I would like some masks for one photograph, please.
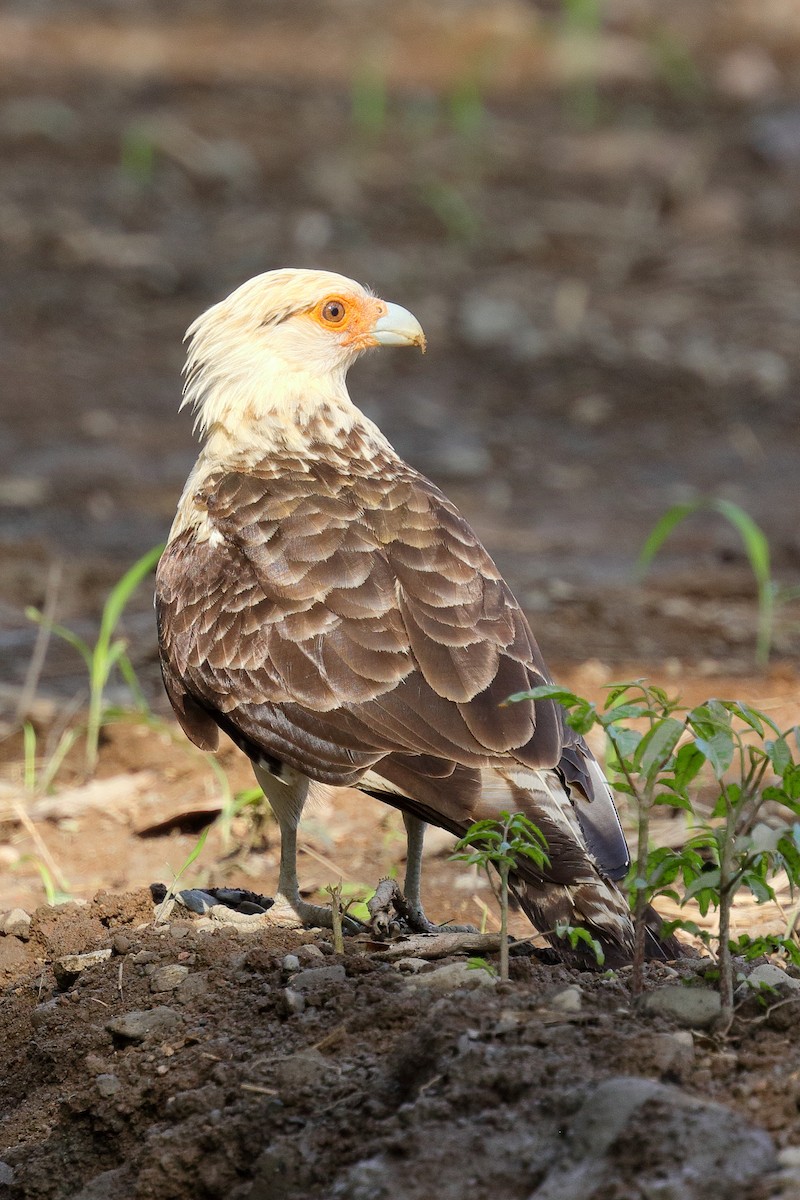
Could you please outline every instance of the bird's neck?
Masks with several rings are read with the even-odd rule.
[[[200,460],[217,468],[254,470],[259,464],[283,458],[297,460],[324,458],[330,461],[339,461],[345,470],[349,461],[395,454],[382,432],[353,403],[347,390],[344,371],[321,378],[309,371],[296,370],[255,377],[251,374],[239,380],[208,380],[198,404],[198,425],[206,438]]]

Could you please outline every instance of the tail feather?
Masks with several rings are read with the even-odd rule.
[[[502,812],[522,812],[541,832],[547,844],[548,864],[539,868],[531,859],[521,858],[509,881],[518,903],[536,928],[563,957],[589,964],[593,961],[591,949],[581,942],[573,953],[557,929],[564,925],[584,927],[601,946],[608,967],[632,961],[635,933],[629,903],[616,882],[628,871],[628,851],[607,781],[588,748],[580,739],[570,749],[570,758],[551,769],[528,767],[506,757],[478,768],[458,765],[448,775],[421,770],[413,756],[386,759],[364,776],[359,786],[396,807],[463,837],[475,821],[498,818]],[[660,938],[658,914],[649,910],[647,957],[673,958],[682,951],[675,940]]]

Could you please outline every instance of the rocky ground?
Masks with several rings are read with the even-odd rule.
[[[276,831],[262,813],[224,807],[252,783],[247,766],[231,748],[219,756],[225,780],[164,721],[148,586],[137,591],[120,625],[152,713],[107,724],[95,778],[85,780],[79,740],[49,790],[35,787],[63,732],[81,722],[88,685],[80,656],[55,635],[45,648],[24,609],[34,603],[93,643],[103,600],[132,560],[164,537],[193,454],[188,414],[177,414],[183,331],[198,312],[254,272],[289,263],[342,270],[415,311],[430,338],[426,359],[386,351],[358,365],[351,390],[407,457],[445,487],[478,528],[524,605],[556,676],[595,699],[612,679],[646,676],[691,699],[738,695],[788,725],[797,720],[800,556],[796,512],[800,283],[800,23],[792,5],[608,0],[599,28],[576,5],[296,1],[289,9],[201,0],[123,7],[109,0],[13,1],[0,12],[0,350],[0,866],[0,1195],[13,1200],[168,1200],[173,1197],[397,1199],[656,1200],[800,1196],[800,1057],[796,979],[784,973],[761,1000],[743,985],[732,1029],[715,1033],[710,964],[693,958],[649,969],[644,1002],[631,996],[629,973],[582,973],[526,953],[513,958],[510,984],[466,967],[465,952],[428,960],[429,947],[350,940],[338,956],[325,933],[198,916],[178,909],[156,924],[149,884],[173,881],[210,816],[226,811],[181,882],[271,893],[278,869]],[[344,792],[307,816],[300,873],[310,895],[340,878],[355,897],[403,862],[397,814]],[[770,667],[755,667],[756,586],[739,537],[720,517],[697,516],[675,533],[647,580],[634,581],[634,562],[649,529],[672,503],[705,495],[745,508],[765,530],[778,597]],[[493,894],[481,875],[447,859],[452,843],[431,836],[424,899],[432,916],[498,929]],[[783,928],[794,903],[781,910],[740,905],[735,931]],[[38,736],[26,779],[23,716]],[[130,692],[114,679],[107,700],[130,707]]]

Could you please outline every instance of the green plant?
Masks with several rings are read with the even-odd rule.
[[[610,746],[608,767],[614,789],[630,797],[637,817],[637,847],[628,883],[636,929],[633,990],[642,990],[646,932],[645,914],[649,903],[662,894],[682,905],[693,899],[704,916],[712,906],[719,914],[719,931],[715,941],[722,1001],[722,1023],[730,1021],[733,1003],[733,952],[741,953],[745,944],[730,942],[730,917],[735,897],[740,888],[747,888],[759,904],[776,898],[772,880],[784,870],[792,888],[800,885],[800,814],[800,762],[791,743],[800,751],[799,727],[782,732],[770,717],[739,701],[711,699],[691,708],[667,696],[662,689],[637,681],[611,685],[603,708],[557,685],[547,685],[509,699],[553,698],[566,707],[568,724],[583,735],[596,725],[605,730]],[[658,804],[680,809],[688,814],[692,828],[681,850],[649,846],[650,815]],[[712,801],[709,810],[703,812],[689,792],[702,782],[712,785]],[[795,961],[800,955],[791,928],[783,938],[770,941]],[[769,827],[758,819],[766,802],[778,805],[783,816]],[[696,924],[687,919],[668,924],[701,936]],[[761,940],[753,941],[753,953],[760,952]]]
[[[648,536],[639,555],[637,569],[640,576],[644,575],[669,534],[686,518],[700,511],[712,511],[720,514],[736,529],[742,540],[750,567],[757,585],[758,601],[758,617],[756,647],[756,659],[759,665],[765,666],[769,658],[773,636],[774,605],[785,603],[797,597],[798,589],[781,590],[772,576],[769,542],[762,530],[748,513],[735,503],[719,498],[702,498],[697,500],[674,505],[658,521]]]
[[[474,823],[457,843],[451,859],[485,867],[494,866],[500,878],[501,937],[500,954],[500,979],[507,982],[509,975],[508,917],[509,897],[509,875],[518,865],[521,858],[530,859],[538,868],[547,865],[546,842],[539,829],[520,811],[512,814],[503,811],[497,820],[487,819]]]
[[[173,878],[172,882],[169,887],[154,916],[154,923],[157,925],[167,918],[175,895],[177,894],[179,882],[186,871],[196,860],[203,850],[209,832],[210,826],[203,830],[194,846]]]
[[[123,638],[115,637],[117,626],[130,597],[146,576],[154,569],[163,549],[163,544],[151,549],[131,566],[113,588],[104,605],[97,640],[93,647],[71,630],[60,624],[47,622],[49,628],[77,651],[85,663],[89,677],[89,707],[86,725],[84,766],[87,777],[94,773],[98,758],[100,731],[104,722],[118,714],[118,710],[106,704],[105,693],[112,670],[116,667],[131,692],[135,705],[140,712],[145,713],[149,711],[127,652],[127,642]],[[34,623],[43,624],[47,621],[38,609],[29,606],[25,613]]]

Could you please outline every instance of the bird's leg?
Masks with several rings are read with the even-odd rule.
[[[442,931],[465,932],[473,931],[471,926],[438,925],[428,920],[423,910],[421,898],[421,881],[423,849],[426,823],[419,818],[404,812],[403,819],[407,836],[407,859],[402,904],[396,901],[397,906],[413,931],[420,933],[434,933]]]
[[[271,806],[278,822],[281,838],[278,890],[274,904],[290,907],[305,925],[332,929],[332,914],[330,906],[314,904],[304,900],[300,894],[297,870],[297,830],[311,782],[293,769],[281,766],[279,776],[254,763],[255,775]],[[346,932],[357,932],[362,927],[351,918],[344,917],[343,925]]]

